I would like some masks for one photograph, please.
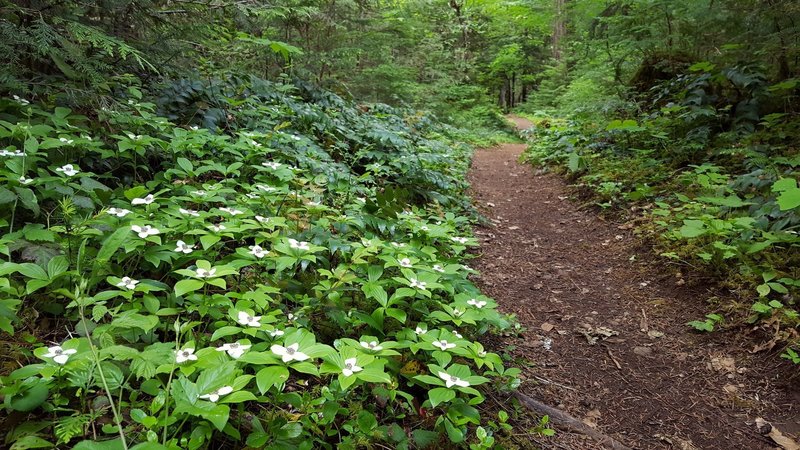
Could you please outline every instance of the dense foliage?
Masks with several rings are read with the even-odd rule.
[[[0,137],[6,146],[3,173],[3,252],[10,260],[0,265],[3,277],[2,326],[5,333],[47,333],[49,344],[17,349],[28,363],[3,377],[5,404],[19,423],[7,439],[18,447],[70,444],[88,434],[94,440],[118,434],[107,448],[144,442],[175,448],[202,448],[212,441],[241,440],[252,446],[317,448],[335,443],[351,448],[376,439],[398,447],[430,445],[446,436],[455,443],[465,440],[482,422],[474,405],[483,401],[477,388],[490,379],[512,387],[515,372],[504,368],[497,354],[487,353],[474,337],[507,323],[467,279],[471,270],[461,262],[471,244],[462,190],[470,148],[452,142],[453,131],[423,115],[377,105],[364,112],[328,93],[255,80],[223,83],[242,95],[218,100],[227,102],[227,134],[212,133],[197,120],[180,127],[153,113],[155,105],[141,100],[137,89],[130,89],[128,100],[89,119],[66,108],[32,104],[21,98],[3,101]],[[401,418],[414,428],[410,434],[397,424]],[[51,321],[50,331],[35,324]]]

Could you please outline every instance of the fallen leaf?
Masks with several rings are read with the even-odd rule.
[[[664,336],[664,333],[659,331],[654,330],[650,330],[647,334],[649,338],[660,338]]]
[[[548,322],[546,322],[541,325],[541,329],[546,332],[548,332],[554,329],[555,326],[552,324]]]
[[[731,357],[715,357],[711,359],[711,366],[715,371],[735,372],[736,370],[735,359]]]
[[[759,416],[755,421],[758,431],[768,436],[778,445],[785,450],[800,450],[800,445],[792,439],[784,435],[778,429]]]
[[[649,347],[638,346],[634,347],[633,352],[637,355],[645,357],[649,357],[652,356],[653,350]]]
[[[593,409],[586,414],[582,421],[587,425],[593,428],[597,428],[597,421],[601,418],[601,414],[599,410]]]

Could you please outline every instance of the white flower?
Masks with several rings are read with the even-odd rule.
[[[206,195],[207,192],[203,190],[195,190],[190,193],[197,196],[202,196]]]
[[[275,354],[281,357],[283,362],[286,363],[294,360],[297,361],[303,361],[309,359],[310,357],[304,353],[299,351],[299,344],[295,343],[285,347],[278,345],[272,345],[270,349]]]
[[[298,241],[294,239],[290,238],[288,240],[291,248],[307,251],[309,251],[310,250],[309,243],[304,241]]]
[[[422,226],[421,225],[420,230],[425,231],[429,231],[429,228],[426,226]]]
[[[349,358],[344,361],[344,366],[342,369],[342,374],[345,376],[351,376],[354,372],[358,372],[364,369],[357,365],[357,358]]]
[[[10,151],[6,149],[2,149],[4,150],[0,150],[0,156],[25,156],[24,152],[20,150]]]
[[[415,330],[415,333],[418,335],[422,335],[426,333],[427,333],[427,329],[424,329],[419,326],[417,326]]]
[[[132,140],[139,140],[143,137],[140,135],[136,135],[129,132],[126,132],[126,135]]]
[[[179,211],[181,214],[190,216],[195,217],[199,217],[200,215],[198,211],[189,209],[180,208]]]
[[[184,241],[180,240],[176,242],[176,247],[174,250],[175,252],[187,254],[192,253],[194,246],[187,245]]]
[[[237,359],[243,355],[247,349],[248,349],[252,346],[248,344],[241,344],[236,342],[234,343],[227,343],[221,346],[216,348],[217,351],[222,352],[227,352],[232,358]]]
[[[410,283],[410,287],[415,288],[422,290],[426,290],[426,287],[427,283],[425,282],[420,281],[416,279],[411,279],[409,281]]]
[[[289,313],[287,314],[287,318],[289,321],[293,321],[295,319],[295,315],[293,313]]]
[[[77,349],[64,349],[60,346],[51,346],[53,347],[48,347],[47,352],[42,356],[46,357],[51,358],[57,363],[62,365],[66,363],[70,355],[77,353]]]
[[[253,140],[250,140],[250,145],[254,146],[258,148],[262,147],[262,144],[259,143]]]
[[[219,232],[226,229],[226,227],[222,224],[213,224],[212,226],[211,224],[211,229],[215,232]]]
[[[462,314],[463,316],[464,311],[462,311],[456,308],[454,308],[453,311],[453,316],[458,317],[460,317]]]
[[[432,269],[433,270],[437,272],[443,273],[445,272],[444,268],[440,265],[437,264],[433,266]]]
[[[458,338],[461,339],[463,339],[463,337],[459,332],[455,331],[453,331],[452,334]]]
[[[255,218],[258,222],[262,223],[266,223],[269,222],[270,218],[258,215],[256,215]]]
[[[452,237],[451,240],[453,240],[455,242],[462,244],[464,244],[468,242],[468,238],[462,237]]]
[[[209,401],[214,402],[218,401],[221,396],[224,396],[233,392],[233,388],[230,386],[224,386],[208,394],[204,394],[199,396],[200,399],[204,399]]]
[[[256,188],[262,191],[267,192],[272,192],[277,190],[277,188],[269,186],[261,185],[256,185]]]
[[[58,139],[60,140],[59,141],[68,145],[72,144],[74,142],[73,140],[62,137]]]
[[[408,258],[403,258],[398,261],[398,262],[401,267],[409,268],[412,267],[412,263],[410,259]]]
[[[282,336],[286,333],[282,330],[276,329],[268,332],[268,334],[272,337],[277,337]]]
[[[463,265],[463,268],[468,271],[473,271],[475,270],[470,267],[466,265]]]
[[[26,178],[24,175],[19,178],[19,182],[26,185],[29,184],[34,181],[34,180],[30,178]]]
[[[222,211],[223,211],[235,216],[236,215],[243,214],[243,211],[238,210],[234,208],[222,207],[218,208]]]
[[[196,271],[196,276],[200,278],[208,278],[213,277],[216,272],[216,268],[212,268],[208,270],[201,268],[197,268]]]
[[[262,258],[268,254],[268,252],[264,250],[261,246],[257,245],[254,245],[249,247],[251,252],[247,252],[252,255],[253,255],[258,258]]]
[[[115,216],[120,218],[125,216],[130,213],[131,213],[131,211],[123,208],[118,208],[112,207],[107,210],[107,213]]]
[[[297,141],[300,141],[301,139],[302,138],[296,135],[291,135],[291,138]]]
[[[480,351],[477,355],[482,358],[487,356],[487,352],[485,351]]]
[[[252,327],[260,327],[261,325],[260,321],[263,316],[252,316],[243,310],[238,312],[237,320],[240,324]]]
[[[467,301],[467,304],[475,307],[479,309],[480,309],[487,305],[487,302],[482,300],[479,301],[473,298]]]
[[[441,371],[438,374],[441,379],[445,381],[446,387],[450,388],[454,386],[465,387],[470,387],[470,383],[467,381],[451,375],[445,372]]]
[[[261,165],[270,168],[274,170],[279,168],[281,165],[281,163],[275,162],[265,162]]]
[[[254,199],[259,198],[259,195],[254,193],[247,193],[246,196],[250,199]]]
[[[160,230],[156,229],[149,225],[140,226],[138,225],[132,225],[131,228],[133,231],[137,233],[140,238],[147,238],[148,236],[160,234]]]
[[[446,340],[438,340],[432,342],[432,345],[439,348],[444,351],[456,347],[456,344],[452,343],[450,343]]]
[[[13,95],[12,98],[19,103],[23,105],[28,105],[31,103],[26,99],[22,98],[16,95]]]
[[[67,164],[63,166],[55,169],[57,172],[61,172],[68,176],[73,176],[80,172],[71,164]]]
[[[139,281],[126,276],[125,276],[115,285],[118,287],[125,287],[128,289],[133,290],[139,282]]]
[[[193,131],[197,131],[199,130],[199,126],[190,126],[190,129]]]
[[[312,207],[320,206],[322,204],[319,202],[313,201],[310,201],[306,202],[306,205]]]
[[[397,248],[401,248],[406,246],[406,244],[405,243],[401,243],[394,242],[390,243],[395,247]]]
[[[142,198],[135,198],[131,200],[131,204],[134,205],[148,205],[153,203],[155,199],[155,198],[152,194],[148,194],[146,197]]]
[[[382,350],[384,348],[380,345],[379,345],[377,341],[372,341],[368,343],[363,341],[359,344],[363,347],[369,350],[378,351]]]
[[[179,364],[183,363],[187,361],[195,361],[199,358],[194,353],[194,348],[188,348],[186,349],[180,350],[176,352],[176,362]]]

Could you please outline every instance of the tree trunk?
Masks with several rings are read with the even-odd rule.
[[[555,11],[556,17],[553,26],[553,34],[552,38],[553,50],[553,57],[558,61],[562,61],[562,50],[563,40],[566,34],[566,4],[567,0],[555,0]]]

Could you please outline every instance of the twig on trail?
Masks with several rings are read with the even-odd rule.
[[[556,386],[576,392],[578,391],[578,390],[572,387],[558,383],[548,379],[534,375],[534,378],[538,381]]]
[[[593,429],[579,420],[560,410],[544,404],[520,392],[515,392],[514,395],[524,406],[542,415],[547,415],[553,423],[561,426],[567,430],[579,433],[588,436],[592,438],[613,450],[633,450],[611,437]]]
[[[618,370],[622,370],[622,367],[618,360],[616,359],[608,346],[603,346],[606,348],[608,356],[609,356],[614,363]]]
[[[648,321],[646,313],[644,308],[641,309],[642,317],[642,318],[640,322],[640,330],[646,334],[649,330]]]

